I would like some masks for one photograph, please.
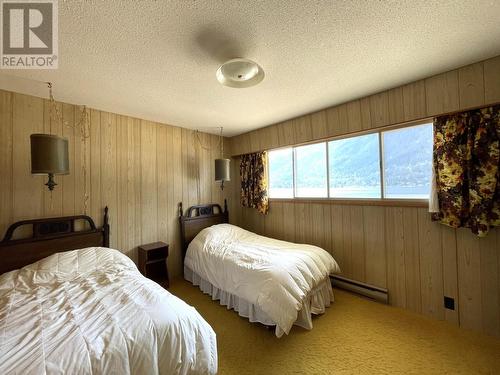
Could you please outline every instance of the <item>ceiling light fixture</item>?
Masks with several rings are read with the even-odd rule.
[[[263,69],[255,62],[248,59],[240,58],[235,58],[226,62],[219,67],[216,73],[217,80],[223,85],[234,88],[245,88],[257,85],[259,83],[263,80],[265,75]]]

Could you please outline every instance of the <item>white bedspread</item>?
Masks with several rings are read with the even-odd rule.
[[[277,335],[281,332],[288,334],[308,294],[331,274],[339,272],[339,267],[331,255],[323,249],[312,245],[296,244],[264,237],[230,224],[218,224],[202,230],[189,245],[184,265],[219,289],[237,296],[257,306],[277,324]]]
[[[105,248],[87,248],[53,255],[21,269],[0,275],[0,374],[215,374],[217,370],[216,334],[195,309],[174,296],[152,281],[143,277],[129,258],[118,251]]]

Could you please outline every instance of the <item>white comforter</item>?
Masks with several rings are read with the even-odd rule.
[[[218,224],[202,230],[189,245],[185,259],[185,266],[219,289],[237,296],[257,306],[277,324],[277,332],[288,333],[294,323],[307,295],[331,274],[339,272],[339,267],[331,255],[323,249],[312,245],[296,244],[264,237],[230,224]]]
[[[0,374],[202,374],[215,374],[217,370],[217,357],[215,332],[194,309],[152,281],[143,277],[129,258],[118,251],[105,248],[87,248],[79,250],[56,254],[21,269],[0,275]]]

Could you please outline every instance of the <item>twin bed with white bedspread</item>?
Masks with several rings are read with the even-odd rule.
[[[130,258],[116,250],[99,247],[94,247],[54,254],[40,261],[17,270],[0,275],[0,374],[215,374],[217,370],[217,358],[216,335],[210,326],[193,308],[152,281],[142,276]]]
[[[264,237],[230,224],[217,224],[204,229],[190,242],[185,258],[184,267],[184,275],[187,280],[200,287],[202,291],[211,295],[213,299],[253,321],[276,326],[275,332],[277,337],[288,334],[291,328],[295,324],[307,329],[312,329],[311,314],[322,314],[334,299],[329,276],[340,271],[338,265],[330,254],[321,248],[311,245],[293,243]]]

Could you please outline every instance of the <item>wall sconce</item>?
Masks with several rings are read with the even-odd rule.
[[[224,181],[230,181],[230,159],[224,158],[223,142],[223,129],[221,126],[220,131],[220,139],[219,139],[221,154],[221,158],[215,160],[215,181],[221,183],[221,190],[224,190]]]
[[[69,174],[68,140],[59,136],[47,134],[30,134],[31,148],[31,173],[34,175],[48,175],[48,182],[45,184],[51,192],[57,184],[54,182],[54,175],[62,175]]]
[[[215,159],[215,181],[220,181],[221,183],[221,189],[223,190],[225,181],[230,181],[230,159],[226,159],[222,158],[223,159]]]

